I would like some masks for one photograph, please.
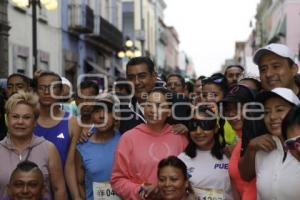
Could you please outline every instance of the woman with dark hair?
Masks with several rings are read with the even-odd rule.
[[[158,165],[158,170],[157,174],[158,178],[158,188],[160,192],[161,197],[160,200],[196,200],[192,187],[188,179],[189,179],[187,169],[185,163],[175,156],[170,156],[160,161]]]
[[[251,77],[245,77],[241,79],[240,79],[238,83],[238,84],[243,85],[244,85],[250,89],[251,89],[251,90],[255,95],[262,90],[261,82],[255,78]]]
[[[171,92],[164,88],[156,88],[150,92],[147,100],[143,106],[144,110],[144,114],[147,124],[141,124],[130,130],[124,133],[120,139],[115,154],[114,164],[111,179],[112,188],[121,198],[135,200],[142,198],[150,198],[153,194],[155,199],[156,192],[157,178],[157,166],[159,161],[164,158],[171,155],[179,155],[185,148],[188,142],[184,135],[174,134],[172,126],[167,123],[167,121],[171,113],[171,99],[169,99]],[[140,196],[139,191],[144,191],[144,195]]]
[[[300,173],[299,162],[295,162],[294,157],[286,153],[286,149],[284,147],[284,140],[282,132],[282,128],[283,120],[294,106],[300,106],[300,101],[299,99],[292,90],[285,88],[275,88],[270,91],[265,91],[261,93],[256,97],[256,101],[261,102],[264,106],[264,122],[267,129],[268,133],[254,138],[250,140],[248,147],[244,155],[239,162],[239,171],[241,176],[244,180],[249,181],[256,177],[257,199],[271,199],[275,197],[279,199],[298,200],[300,195],[299,187]]]
[[[282,129],[283,139],[285,140],[284,144],[289,153],[299,162],[300,162],[300,106],[295,106],[297,107],[292,108],[289,112],[285,118],[282,123]],[[300,183],[296,184],[299,185],[299,184]]]
[[[267,187],[271,188],[267,191],[264,191],[263,194],[271,194],[279,199],[298,200],[300,195],[299,187],[300,183],[300,126],[300,105],[291,108],[288,113],[285,117],[282,122],[282,136],[284,141],[283,144],[285,151],[278,159],[273,159],[269,170],[273,177],[269,177],[268,181],[264,181],[264,183],[270,183]],[[274,150],[267,154],[275,154],[273,153],[279,150]],[[260,194],[261,199],[267,199],[266,196],[261,196],[261,192]]]
[[[226,95],[228,91],[228,87],[226,79],[224,75],[220,73],[217,73],[203,80],[203,102],[201,103],[205,102],[210,105],[215,113],[218,113],[218,105],[221,101]],[[219,126],[224,128],[224,133],[225,143],[229,145],[233,145],[235,144],[237,140],[237,136],[235,132],[227,121],[221,118],[221,120],[219,120]],[[229,155],[231,150],[227,150]],[[232,148],[230,147],[231,148],[226,148],[228,149]]]
[[[198,106],[194,112],[194,118],[189,122],[190,141],[184,153],[182,153],[178,156],[188,166],[188,171],[191,176],[190,180],[197,197],[201,199],[207,198],[216,199],[224,199],[229,200],[233,199],[231,190],[230,179],[228,173],[228,167],[229,159],[223,154],[224,140],[220,140],[223,136],[223,129],[218,127],[216,117],[210,108],[203,106]]]
[[[202,91],[203,93],[203,100],[206,102],[218,103],[219,102],[223,99],[226,94],[228,89],[228,85],[226,79],[224,75],[220,73],[216,73],[210,77],[206,78],[202,81],[203,87]]]
[[[247,130],[243,129],[247,127],[247,120],[249,120],[250,114],[247,110],[248,109],[254,108],[254,106],[249,104],[254,102],[254,93],[247,87],[243,85],[234,85],[230,87],[230,88],[228,93],[222,101],[220,105],[224,108],[224,115],[232,127],[236,132],[239,138],[239,139],[232,152],[229,163],[229,173],[231,180],[232,186],[235,190],[238,197],[242,200],[256,200],[256,183],[255,178],[249,182],[242,180],[239,173],[238,166],[238,162],[240,158],[240,155],[242,143],[242,138],[243,140],[242,134],[247,134]],[[258,123],[256,120],[255,124],[251,125],[258,127]]]

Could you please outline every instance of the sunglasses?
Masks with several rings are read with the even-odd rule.
[[[221,78],[217,78],[219,79],[213,79],[213,82],[216,83],[223,83],[221,82],[225,79]]]
[[[218,84],[222,83],[224,79],[224,78],[210,77],[207,78],[203,80],[204,83],[208,83],[212,82]]]
[[[296,137],[291,138],[287,140],[284,142],[285,146],[288,150],[295,150],[298,145],[299,147],[300,143],[300,136],[296,136]]]
[[[206,131],[213,130],[216,126],[216,120],[196,120],[194,119],[189,122],[189,130],[191,131],[195,131],[199,126],[202,130]]]

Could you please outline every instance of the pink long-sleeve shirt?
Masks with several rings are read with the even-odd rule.
[[[173,134],[172,127],[167,124],[161,131],[160,133],[155,133],[145,124],[141,124],[125,133],[120,140],[116,150],[111,182],[112,187],[115,192],[124,199],[129,200],[134,200],[139,199],[138,195],[138,191],[140,188],[140,184],[147,183],[157,184],[157,166],[160,160],[171,155],[177,156],[179,154],[184,150],[188,142],[185,136]]]

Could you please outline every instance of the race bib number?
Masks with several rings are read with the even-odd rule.
[[[93,194],[94,200],[121,200],[121,198],[116,195],[112,189],[111,184],[107,182],[103,182],[97,183],[99,182],[93,182]]]
[[[195,188],[195,187],[193,188],[197,197],[197,200],[225,200],[224,195],[224,191],[219,189],[211,189]]]

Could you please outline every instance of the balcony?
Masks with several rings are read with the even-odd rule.
[[[98,22],[99,22],[98,29],[100,30],[95,30],[95,34],[92,36],[91,36],[93,40],[97,42],[97,43],[101,43],[107,46],[116,51],[121,50],[123,45],[123,34],[112,24],[100,16]]]
[[[84,33],[92,33],[94,28],[94,14],[92,9],[88,6],[84,4],[80,4],[72,3],[69,6],[69,29],[71,32]]]

